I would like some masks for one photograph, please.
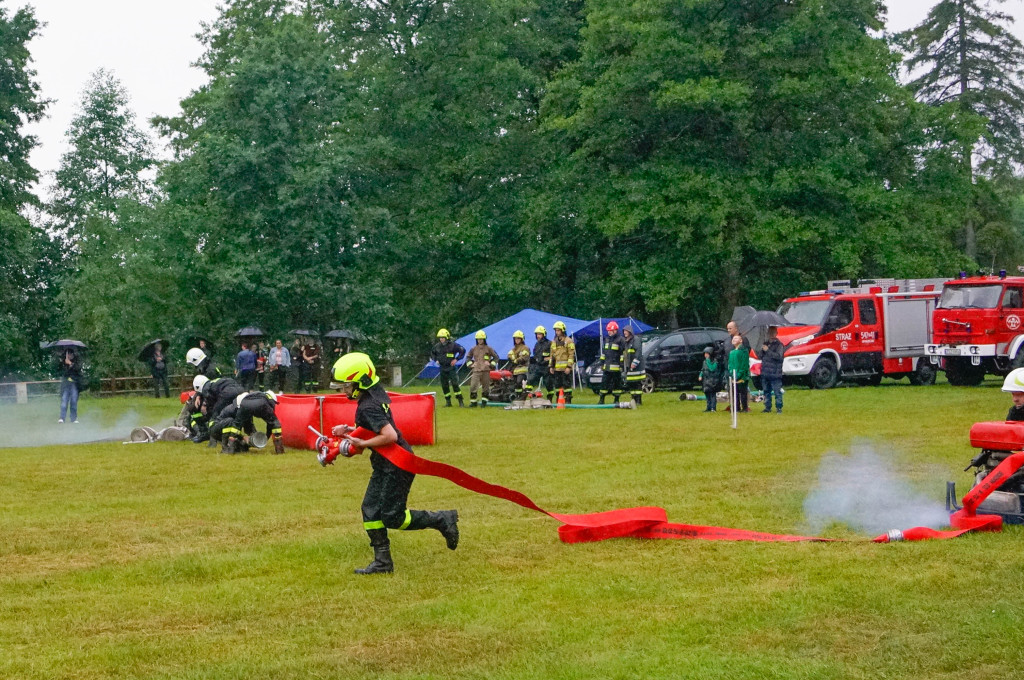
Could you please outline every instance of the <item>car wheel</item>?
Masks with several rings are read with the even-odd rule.
[[[652,393],[656,388],[656,382],[653,376],[647,374],[642,381],[641,385],[641,389],[643,393],[648,394]]]
[[[835,361],[827,357],[820,357],[816,362],[813,367],[810,374],[810,386],[814,389],[828,389],[832,388],[837,384],[839,375]]]
[[[980,384],[984,380],[985,369],[981,366],[975,366],[965,359],[956,359],[946,358],[946,376],[949,383],[955,386],[975,386]]]
[[[937,372],[936,367],[928,361],[922,358],[918,360],[918,365],[916,370],[909,374],[910,384],[918,386],[927,385],[931,385],[935,383]]]

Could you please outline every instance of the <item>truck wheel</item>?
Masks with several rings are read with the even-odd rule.
[[[839,375],[836,364],[832,359],[825,357],[820,357],[814,365],[809,376],[809,384],[812,389],[829,389],[833,387],[837,384]]]
[[[641,389],[643,393],[648,394],[652,393],[656,388],[656,383],[654,377],[648,374],[643,378],[641,385]]]
[[[935,383],[937,372],[935,366],[923,358],[918,360],[917,370],[909,374],[909,379],[911,384],[916,386],[931,385]]]
[[[975,386],[980,384],[984,378],[985,371],[983,367],[979,366],[975,366],[965,359],[956,359],[946,358],[946,376],[949,383],[955,386]]]

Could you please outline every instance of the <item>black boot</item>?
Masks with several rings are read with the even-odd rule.
[[[207,446],[209,448],[215,448],[219,445],[220,441],[213,439],[209,439]]]
[[[451,397],[445,397],[445,407],[451,407],[452,405],[451,401]]]
[[[635,402],[636,405],[639,406],[642,404],[642,394],[635,394],[633,398]]]
[[[282,439],[281,435],[277,434],[273,436],[274,446],[274,454],[284,454],[285,450]]]
[[[447,510],[445,511],[425,511],[426,519],[422,526],[438,530],[445,539],[448,549],[455,550],[459,542],[460,535],[458,527],[458,514],[457,510]]]
[[[571,404],[572,402],[573,396],[572,394],[569,394],[565,395],[565,403],[567,404]]]
[[[598,403],[602,405],[605,404],[605,396],[606,395],[602,394],[599,399],[599,401]]]
[[[233,454],[237,452],[237,439],[232,436],[225,441],[221,451],[222,453]]]
[[[370,538],[370,544],[374,551],[374,559],[367,567],[353,570],[355,574],[365,575],[381,573],[392,573],[394,570],[394,566],[390,552],[390,544],[387,534],[387,529],[371,529],[366,532]]]
[[[458,403],[460,408],[464,408],[465,406],[465,402],[460,392],[457,396]]]

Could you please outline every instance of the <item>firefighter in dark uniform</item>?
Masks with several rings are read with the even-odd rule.
[[[535,389],[541,389],[542,385],[547,386],[547,396],[550,401],[552,397],[552,379],[549,374],[551,341],[546,337],[546,329],[542,326],[536,326],[534,333],[536,340],[527,379],[526,390],[528,394],[532,394]]]
[[[625,377],[626,387],[630,393],[632,399],[637,406],[642,405],[643,385],[646,378],[645,361],[642,350],[642,339],[634,333],[631,326],[627,325],[622,331],[624,342],[624,364],[626,373]]]
[[[619,324],[613,320],[607,323],[604,341],[600,358],[603,372],[599,404],[604,404],[607,396],[612,396],[617,404],[623,391],[623,361],[625,350],[625,339],[619,332]]]
[[[222,377],[221,371],[212,363],[212,357],[208,355],[200,348],[192,348],[187,352],[186,359],[187,362],[195,367],[197,375],[202,375],[211,380]]]
[[[277,396],[271,391],[264,392],[250,392],[237,396],[234,402],[235,408],[233,422],[222,430],[228,437],[225,447],[225,453],[235,453],[244,435],[254,431],[253,418],[259,418],[265,421],[267,438],[273,440],[275,454],[284,454],[281,424],[276,415]]]
[[[528,373],[531,361],[531,353],[529,348],[525,344],[525,337],[523,331],[518,330],[513,333],[513,347],[508,354],[508,358],[512,365],[512,370],[515,389],[515,399],[522,400],[525,398],[525,385],[528,381]]]
[[[227,437],[230,433],[225,431],[231,429],[237,413],[237,398],[221,411],[217,419],[210,424],[209,429],[209,436],[212,448],[219,441],[222,445],[222,452],[227,453]],[[248,450],[248,446],[243,443],[238,443],[232,453]],[[250,430],[245,434],[250,434],[252,430],[250,426]]]
[[[459,542],[458,515],[456,510],[434,511],[408,510],[407,505],[408,495],[415,475],[401,469],[376,452],[373,448],[394,443],[410,452],[411,448],[395,425],[391,410],[391,400],[379,381],[379,377],[370,358],[365,353],[351,353],[340,358],[333,367],[333,377],[351,399],[358,399],[354,424],[377,434],[368,440],[350,437],[351,426],[339,425],[332,429],[333,434],[349,440],[355,446],[370,450],[370,461],[372,472],[362,503],[363,524],[374,552],[374,559],[366,568],[354,570],[358,574],[392,573],[394,569],[387,529],[400,530],[436,529],[442,534],[449,550],[455,550]]]
[[[442,327],[437,334],[438,341],[432,348],[430,358],[439,364],[440,370],[439,379],[446,407],[452,407],[451,399],[453,395],[457,398],[460,408],[465,406],[459,382],[457,362],[465,356],[466,351],[464,347],[451,340],[450,332]]]
[[[234,401],[237,396],[245,391],[240,384],[231,378],[219,378],[202,382],[199,389],[206,410],[208,427],[212,426],[221,416],[222,411]]]
[[[209,440],[210,436],[203,400],[200,391],[203,383],[209,381],[205,376],[197,375],[193,381],[193,392],[186,401],[182,414],[184,422],[189,431],[191,441],[198,443]]]
[[[549,374],[552,379],[549,394],[549,401],[553,396],[555,391],[561,389],[564,395],[567,404],[572,402],[573,392],[572,372],[575,366],[576,360],[575,343],[566,334],[566,327],[563,322],[559,321],[553,325],[555,332],[555,339],[551,342],[550,353]]]

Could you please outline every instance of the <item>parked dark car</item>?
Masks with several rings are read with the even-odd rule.
[[[671,389],[678,390],[689,389],[697,385],[699,372],[702,365],[704,348],[720,341],[729,350],[729,336],[725,329],[710,327],[680,329],[668,332],[652,331],[642,335],[647,377],[643,385],[643,391],[649,393],[657,389]],[[585,371],[586,381],[589,387],[598,393],[603,374],[600,360],[596,360]]]

